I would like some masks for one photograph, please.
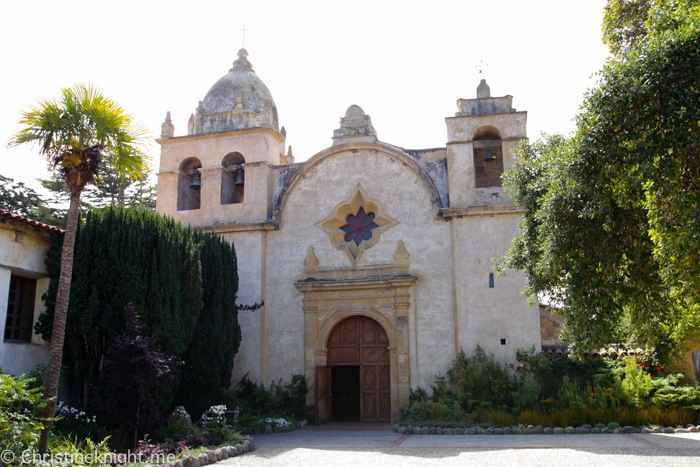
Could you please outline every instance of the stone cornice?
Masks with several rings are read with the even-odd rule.
[[[497,205],[495,206],[478,206],[466,207],[444,208],[440,209],[440,217],[445,219],[454,217],[473,216],[487,216],[509,214],[520,214],[525,211],[517,205]]]
[[[272,169],[275,169],[281,166],[276,166],[266,161],[261,161],[257,162],[252,162],[248,163],[240,164],[240,166],[245,167],[254,167],[261,166],[265,165]],[[223,166],[219,165],[210,166],[202,167],[198,169],[199,171],[218,170],[226,170]],[[154,174],[157,176],[172,174],[178,174],[183,173],[179,170],[173,170],[175,171],[161,172]]]
[[[252,134],[264,132],[271,134],[281,143],[285,142],[285,138],[278,131],[271,127],[257,127],[255,128],[249,128],[217,132],[207,133],[201,133],[189,135],[176,136],[165,138],[161,138],[154,140],[162,146],[174,144],[190,140],[218,138],[230,135]]]
[[[456,119],[471,118],[471,119],[478,118],[497,116],[505,116],[517,114],[523,114],[527,115],[527,111],[514,111],[510,112],[502,112],[482,114],[464,115],[457,116],[451,117],[446,117],[446,120]]]
[[[210,232],[219,234],[232,232],[253,231],[261,231],[276,230],[276,228],[271,222],[260,222],[256,223],[243,223],[219,225],[191,226],[193,229],[204,232]]]
[[[518,141],[520,141],[528,138],[525,136],[520,136],[516,137],[501,138],[499,141],[503,142]],[[466,140],[464,141],[454,141],[445,143],[449,146],[451,145],[466,144],[473,144],[475,140]]]
[[[363,279],[352,279],[348,278],[342,279],[319,279],[312,277],[299,281],[295,282],[295,286],[302,291],[322,290],[325,291],[338,291],[376,289],[385,288],[389,285],[395,288],[400,287],[411,287],[419,278],[406,274],[405,275],[368,277]]]

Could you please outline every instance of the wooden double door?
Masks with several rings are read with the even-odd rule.
[[[389,344],[386,332],[378,322],[365,316],[353,316],[337,324],[329,336],[327,346],[328,350],[326,367],[316,367],[316,411],[317,423],[326,423],[332,419],[332,367],[349,366],[359,366],[360,384],[360,421],[365,422],[391,422],[391,394]]]

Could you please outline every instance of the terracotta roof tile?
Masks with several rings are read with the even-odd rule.
[[[30,225],[38,227],[49,231],[58,233],[63,235],[64,231],[60,228],[42,223],[28,218],[11,213],[11,212],[0,209],[0,216],[2,216],[26,223]]]

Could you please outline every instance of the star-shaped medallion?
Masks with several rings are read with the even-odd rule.
[[[331,242],[336,248],[346,251],[353,265],[357,263],[363,251],[375,245],[379,240],[382,232],[399,223],[385,214],[381,205],[376,201],[369,198],[358,183],[349,199],[341,203],[334,209],[333,214],[316,225],[329,234]]]

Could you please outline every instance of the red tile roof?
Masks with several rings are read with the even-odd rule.
[[[11,212],[0,209],[0,216],[6,217],[38,227],[49,231],[58,233],[62,235],[65,231],[57,227],[48,225],[28,218],[11,213]]]

